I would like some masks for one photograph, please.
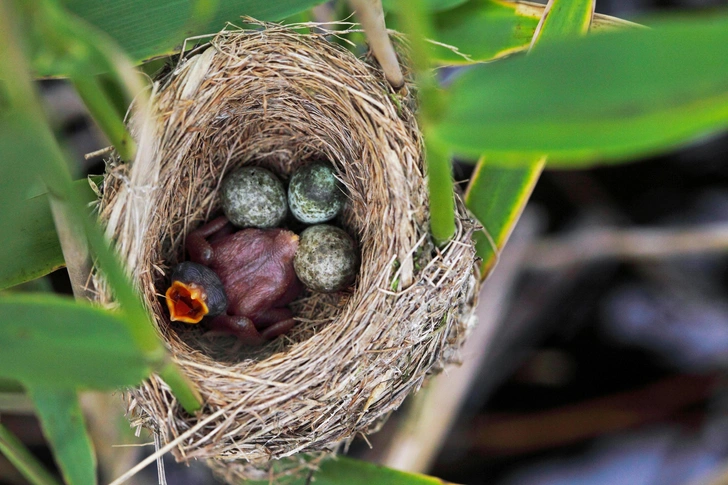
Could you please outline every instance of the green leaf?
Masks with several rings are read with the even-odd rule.
[[[0,289],[8,288],[43,276],[63,266],[64,260],[46,196],[37,196],[9,208],[19,216],[7,222],[2,229],[3,234],[0,246]]]
[[[591,36],[571,42],[556,42],[541,46],[532,56],[473,67],[452,85],[447,113],[436,128],[439,135],[457,154],[474,158],[484,154],[507,158],[509,163],[521,163],[525,160],[547,154],[562,165],[583,166],[605,159],[620,160],[665,150],[728,126],[728,18],[721,16],[717,18],[658,23],[653,30],[628,31]]]
[[[423,8],[429,11],[436,12],[448,10],[463,4],[469,0],[424,0],[422,3]],[[398,9],[398,1],[394,0],[382,0],[382,5],[385,11]],[[404,4],[404,8],[406,9],[408,5]]]
[[[51,212],[47,195],[42,194],[12,205],[16,206],[11,210],[17,215],[3,227],[0,248],[0,289],[8,288],[43,276],[63,266],[64,260]],[[91,202],[97,199],[87,179],[74,182],[74,188],[85,202]]]
[[[342,457],[324,462],[319,473],[315,474],[316,485],[338,485],[342,484],[355,485],[373,484],[384,485],[443,485],[443,480],[420,474],[408,473],[363,461]]]
[[[532,46],[538,45],[555,40],[560,40],[566,37],[586,34],[592,21],[595,5],[595,0],[550,0],[548,4],[531,43]]]
[[[439,13],[434,17],[435,25],[433,40],[456,48],[457,52],[442,46],[434,48],[433,55],[441,64],[459,64],[493,60],[528,49],[546,6],[527,2],[510,2],[502,0],[471,0],[457,8]],[[591,30],[601,30],[620,27],[636,27],[636,24],[604,15],[595,15]]]
[[[241,16],[246,15],[262,20],[276,21],[323,2],[320,0],[232,0],[216,1],[194,0],[159,0],[152,2],[145,0],[117,0],[110,2],[100,2],[96,0],[63,0],[63,4],[73,13],[109,35],[137,62],[155,56],[166,55],[180,49],[185,38],[199,35],[215,33],[224,28],[228,21],[239,25]]]
[[[481,260],[481,278],[485,279],[494,267],[500,254],[526,205],[545,164],[546,157],[525,160],[522,167],[504,167],[494,163],[484,156],[478,162],[465,195],[466,205],[481,223],[484,229],[475,235],[476,251]],[[587,34],[595,6],[594,0],[550,0],[532,41],[531,52],[534,46],[556,39]]]
[[[539,16],[535,16],[529,12],[525,14],[521,12],[519,4],[494,0],[471,0],[459,7],[439,14],[434,17],[434,40],[457,48],[467,59],[447,48],[437,46],[433,50],[433,56],[442,63],[453,64],[471,61],[489,60],[501,57],[528,48],[539,21]]]
[[[23,443],[0,423],[0,451],[18,470],[32,485],[59,485],[59,483],[23,444]]]
[[[543,169],[545,159],[534,160],[522,167],[511,168],[489,163],[486,157],[478,162],[465,195],[465,203],[484,228],[484,232],[475,233],[476,252],[481,259],[481,278],[485,279],[497,262],[498,258],[521,214]]]
[[[86,431],[84,419],[76,390],[44,386],[28,386],[29,394],[35,405],[37,414],[44,434],[52,449],[56,463],[58,464],[67,485],[91,485],[97,483],[96,474],[96,459],[91,441]]]
[[[28,384],[38,385],[106,389],[137,384],[150,373],[150,368],[143,353],[136,345],[121,315],[84,304],[76,303],[70,299],[47,294],[29,295],[24,293],[0,296],[0,376],[19,380]]]
[[[12,176],[0,177],[0,262],[0,289],[7,288],[44,275],[63,265],[63,257],[56,233],[47,197],[43,195],[37,196],[44,191],[40,176],[43,172],[44,149],[36,136],[35,124],[27,113],[20,110],[9,109],[5,110],[0,109],[0,156],[6,172]]]
[[[311,480],[304,476],[293,480],[284,477],[278,482],[284,485],[301,485],[312,483],[319,485],[369,485],[373,484],[382,485],[443,485],[447,483],[439,479],[424,475],[404,472],[367,462],[344,457],[339,457],[331,459],[326,459],[321,465],[319,470],[314,473]],[[250,481],[245,483],[251,485],[269,485],[269,480],[262,481]]]

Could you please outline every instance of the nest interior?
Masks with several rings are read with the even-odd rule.
[[[155,376],[129,393],[130,411],[138,422],[156,431],[167,442],[179,439],[175,452],[178,459],[202,458],[227,463],[228,475],[246,463],[256,465],[300,452],[330,450],[359,433],[369,432],[430,374],[455,357],[470,322],[477,282],[472,235],[475,226],[459,201],[456,238],[439,251],[429,243],[427,194],[419,131],[407,96],[394,92],[375,63],[362,60],[320,35],[304,35],[274,25],[260,31],[222,32],[204,49],[184,60],[172,73],[154,83],[149,109],[153,115],[131,125],[140,150],[133,164],[109,164],[100,215],[133,277],[172,356],[201,391],[206,403],[202,413],[192,417],[182,410],[164,382]],[[207,339],[198,331],[171,326],[162,299],[169,268],[184,258],[184,235],[219,212],[218,191],[223,175],[234,167],[250,164],[268,167],[285,181],[298,165],[320,158],[333,163],[349,197],[339,223],[357,240],[361,257],[360,273],[352,290],[331,295],[307,294],[292,305],[298,321],[292,332],[267,345],[229,358],[230,339]],[[110,306],[114,302],[98,274],[99,300]]]

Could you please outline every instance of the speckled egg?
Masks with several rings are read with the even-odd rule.
[[[294,268],[299,279],[309,288],[315,291],[326,292],[340,291],[350,285],[355,279],[358,269],[358,260],[353,239],[343,230],[334,226],[322,224],[307,228],[300,236],[299,247],[294,257]]]
[[[335,174],[333,167],[328,163],[317,161],[306,165],[298,169],[293,175],[290,182],[288,192],[288,201],[291,212],[299,221],[309,224],[321,223],[333,219],[341,211],[344,201],[344,195]]]
[[[253,227],[258,228],[270,228],[279,226],[287,215],[286,192],[281,182],[271,171],[258,167],[242,167],[229,173],[222,182],[221,191],[222,208],[227,218],[236,226],[243,228]]]

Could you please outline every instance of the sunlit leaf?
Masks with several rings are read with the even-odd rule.
[[[491,163],[486,159],[481,159],[473,174],[465,197],[466,205],[476,217],[483,227],[483,232],[476,233],[475,238],[477,255],[481,258],[481,275],[484,279],[494,267],[500,254],[516,224],[525,206],[538,179],[544,164],[544,158],[536,160],[530,160],[530,164],[524,163],[522,167],[506,167]]]
[[[470,60],[487,60],[496,58],[528,48],[540,17],[521,13],[518,4],[496,0],[471,0],[462,6],[434,16],[434,40],[455,47]],[[435,48],[432,53],[439,61],[447,63],[461,63],[467,59],[445,48]]]
[[[13,294],[0,296],[0,376],[19,380],[25,383],[39,385],[109,389],[137,384],[150,373],[150,369],[144,355],[135,343],[122,318],[117,314],[84,304],[77,303],[67,298],[46,294]]]
[[[566,37],[582,35],[588,32],[593,16],[595,5],[595,0],[550,0],[547,6],[531,43],[532,47],[554,40],[560,40]]]
[[[476,158],[483,154],[513,158],[511,164],[548,153],[550,162],[573,166],[598,162],[603,159],[626,159],[671,148],[700,136],[725,128],[728,123],[728,20],[722,16],[717,18],[655,24],[654,30],[641,29],[586,37],[577,41],[548,43],[529,56],[473,67],[452,85],[446,116],[437,127],[438,134],[460,155]]]
[[[439,13],[434,16],[435,27],[433,40],[456,48],[457,52],[445,47],[434,47],[433,54],[439,62],[446,64],[460,64],[472,61],[486,61],[499,58],[528,49],[539,22],[545,9],[545,5],[527,2],[512,2],[500,0],[472,0],[454,9]],[[621,27],[635,27],[636,24],[603,15],[595,15],[591,30],[600,31]]]
[[[467,206],[483,226],[483,231],[475,234],[476,251],[481,260],[481,278],[487,277],[497,262],[499,256],[529,199],[532,191],[543,169],[546,157],[525,159],[520,167],[503,166],[486,157],[482,157],[478,162],[465,195],[465,201]],[[531,43],[532,48],[541,46],[545,42],[587,34],[593,14],[595,0],[550,0]]]
[[[92,485],[97,483],[96,474],[96,460],[91,441],[87,433],[84,419],[76,391],[72,389],[67,389],[45,386],[28,386],[28,392],[34,403],[41,425],[43,432],[53,451],[55,460],[62,472],[66,485]]]

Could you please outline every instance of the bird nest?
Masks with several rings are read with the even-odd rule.
[[[128,391],[132,420],[155,431],[165,443],[176,440],[175,455],[179,460],[207,459],[229,479],[249,475],[249,466],[265,468],[268,462],[301,452],[330,451],[357,435],[371,432],[428,376],[454,360],[470,325],[478,282],[472,234],[476,226],[458,198],[456,206],[457,235],[446,247],[437,249],[430,241],[428,196],[421,138],[412,108],[411,89],[395,93],[372,58],[361,59],[319,34],[303,34],[270,24],[264,29],[221,33],[153,84],[150,105],[152,116],[132,130],[139,150],[132,164],[109,163],[100,214],[144,301],[172,357],[205,398],[203,410],[194,417],[183,410],[163,380],[153,375],[139,387]],[[264,346],[232,352],[236,339],[210,338],[194,326],[171,324],[162,298],[173,266],[184,259],[185,235],[220,212],[218,192],[223,175],[237,166],[252,165],[267,167],[286,181],[294,169],[310,160],[329,160],[347,192],[347,204],[337,223],[356,239],[361,259],[359,274],[351,290],[332,294],[307,292],[291,305],[298,324],[290,332]],[[102,304],[113,305],[112,297],[97,274]]]

